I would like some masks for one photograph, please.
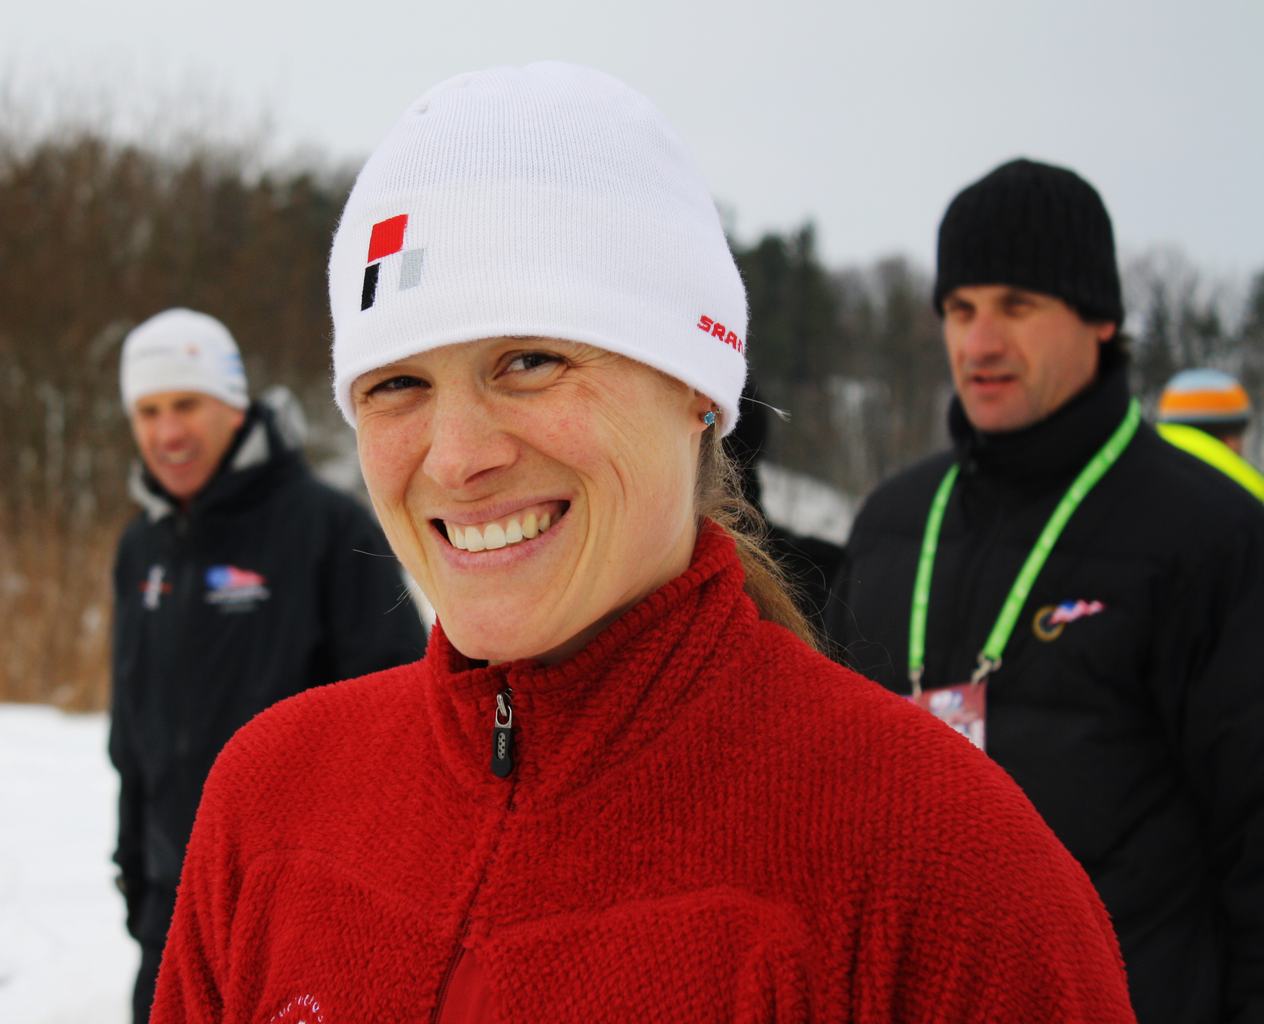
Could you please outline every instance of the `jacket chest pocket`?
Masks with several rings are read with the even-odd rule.
[[[476,946],[496,1002],[507,1019],[571,1021],[626,1020],[737,1022],[744,1024],[807,1021],[810,1017],[806,941],[800,922],[785,909],[732,889],[710,889],[665,899],[624,904],[601,912],[561,915],[492,930]]]
[[[1016,624],[1011,640],[1016,666],[1030,676],[1034,697],[1052,705],[1081,701],[1091,704],[1140,700],[1139,677],[1147,656],[1153,626],[1145,595],[1122,589],[1117,581],[1094,581],[1091,577],[1073,586],[1038,588]]]
[[[1151,801],[1167,784],[1170,763],[1146,676],[1153,625],[1141,595],[1090,584],[1073,590],[1059,589],[1032,603],[1017,626],[1011,644],[1015,653],[989,686],[989,753],[1007,769],[1061,839],[1081,862],[1091,866],[1118,847],[1136,823],[1132,809]]]
[[[339,1024],[364,1021],[427,1021],[451,948],[424,909],[400,895],[365,884],[332,858],[307,852],[262,858],[254,863],[240,891],[231,925],[230,958],[224,996],[225,1024]]]

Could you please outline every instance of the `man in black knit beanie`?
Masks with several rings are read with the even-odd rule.
[[[975,742],[1010,772],[1094,881],[1115,923],[1141,1023],[1264,1020],[1264,691],[1255,637],[1264,618],[1264,509],[1232,481],[1157,438],[1129,394],[1121,292],[1110,218],[1095,188],[1070,170],[1020,158],[997,168],[956,195],[941,222],[933,303],[941,316],[955,396],[948,413],[953,449],[921,461],[885,483],[867,500],[855,523],[830,607],[829,637],[852,666],[915,701]]]

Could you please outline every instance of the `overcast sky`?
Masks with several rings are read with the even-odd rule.
[[[265,113],[275,128],[278,153],[306,145],[341,160],[365,157],[415,95],[450,74],[497,64],[556,58],[588,63],[621,77],[656,101],[692,147],[720,204],[733,211],[740,240],[815,220],[823,256],[836,266],[901,251],[930,267],[938,219],[954,192],[1006,158],[1021,154],[1072,166],[1102,191],[1125,254],[1159,244],[1178,244],[1207,273],[1233,277],[1264,269],[1264,0],[1038,0],[866,0],[631,0],[609,5],[592,0],[450,0],[444,4],[379,0],[335,4],[231,0],[186,4],[165,0],[36,0],[7,4],[0,25],[0,83],[13,95],[83,103],[104,95],[116,120],[170,110],[187,124],[191,107],[231,111],[230,121],[257,123]]]

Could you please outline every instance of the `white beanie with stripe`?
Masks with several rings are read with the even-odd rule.
[[[120,386],[124,407],[130,412],[137,399],[160,392],[193,391],[208,394],[235,408],[244,409],[249,403],[246,375],[238,347],[225,325],[210,315],[182,308],[173,308],[157,314],[134,328],[124,340],[120,365]]]
[[[335,236],[329,266],[335,398],[346,419],[354,425],[349,387],[360,374],[441,345],[502,336],[553,337],[590,344],[639,360],[685,382],[718,404],[724,434],[735,426],[746,366],[747,299],[713,200],[680,140],[651,102],[616,79],[586,67],[548,62],[460,75],[434,87],[413,103],[359,173]]]

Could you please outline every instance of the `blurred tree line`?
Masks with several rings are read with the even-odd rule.
[[[351,178],[299,170],[247,175],[241,153],[226,147],[189,148],[177,153],[111,142],[89,130],[31,140],[0,136],[0,474],[0,616],[6,627],[0,651],[0,700],[44,700],[75,707],[100,707],[105,699],[113,549],[122,525],[133,512],[124,485],[134,451],[119,398],[118,357],[125,333],[151,314],[176,304],[207,311],[225,320],[241,344],[253,390],[284,381],[327,435],[336,418],[328,413],[328,320],[325,272],[330,236]]]
[[[128,329],[173,304],[204,310],[226,321],[241,345],[254,393],[282,382],[297,395],[311,422],[312,458],[317,464],[349,449],[352,441],[328,397],[329,324],[325,277],[329,244],[352,174],[297,165],[260,169],[251,153],[222,144],[167,146],[119,143],[87,128],[19,138],[0,129],[0,469],[5,482],[0,494],[0,700],[49,700],[67,707],[102,707],[107,694],[111,564],[118,533],[133,511],[124,486],[133,448],[118,394],[118,351]],[[855,268],[828,268],[820,261],[811,225],[735,248],[750,298],[749,354],[764,400],[791,413],[774,427],[768,457],[857,497],[893,471],[942,444],[949,385],[927,271],[898,256]],[[1256,276],[1242,302],[1202,276],[1176,251],[1145,254],[1126,268],[1136,388],[1151,403],[1172,371],[1190,365],[1214,365],[1239,374],[1258,403],[1264,391],[1264,272]]]
[[[789,235],[768,235],[751,246],[737,248],[737,259],[748,290],[751,318],[749,333],[751,370],[765,400],[790,414],[771,434],[769,459],[786,467],[822,479],[849,495],[861,495],[893,470],[942,443],[943,408],[951,389],[940,342],[938,320],[929,303],[930,278],[902,256],[883,259],[868,267],[830,271],[817,256],[813,229],[809,225]]]
[[[810,226],[785,236],[771,235],[736,251],[751,302],[750,363],[765,399],[792,415],[773,435],[769,457],[776,463],[822,479],[850,496],[862,497],[887,475],[947,443],[946,412],[952,393],[938,318],[930,302],[933,275],[897,255],[863,268],[831,270],[820,264]],[[1227,284],[1206,278],[1178,249],[1156,248],[1129,260],[1122,267],[1133,390],[1152,412],[1165,383],[1181,368],[1215,367],[1239,376],[1257,409],[1264,406],[1264,269],[1254,275],[1243,296],[1235,295]],[[1256,426],[1248,433],[1248,452],[1259,463],[1264,434]]]

